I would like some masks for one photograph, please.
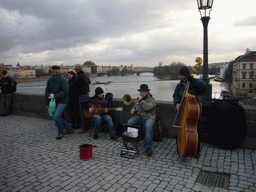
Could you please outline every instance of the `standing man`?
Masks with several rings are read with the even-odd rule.
[[[108,109],[110,106],[110,104],[108,100],[104,98],[104,92],[102,88],[101,87],[97,87],[95,90],[95,94],[94,96],[87,99],[85,103],[82,103],[83,107],[91,114],[93,114],[93,108],[88,104],[99,105],[105,110],[100,114],[94,114],[93,117],[92,117],[95,123],[94,130],[94,139],[98,139],[98,134],[100,130],[100,127],[102,119],[103,119],[107,122],[109,131],[110,138],[113,140],[117,140],[118,139],[118,135],[117,137],[112,117],[108,115],[109,111]]]
[[[76,91],[78,95],[79,103],[79,112],[81,119],[81,128],[78,133],[80,134],[85,132],[86,127],[85,122],[86,124],[86,118],[84,114],[83,108],[81,104],[82,102],[86,102],[86,98],[87,100],[89,98],[89,94],[90,90],[89,86],[91,83],[91,82],[89,78],[85,73],[86,72],[82,71],[82,67],[80,64],[76,64],[75,67],[75,71],[77,74],[78,75],[73,83],[73,87]]]
[[[68,103],[69,99],[69,90],[68,83],[65,78],[60,75],[60,67],[58,66],[52,66],[52,70],[53,76],[48,79],[46,86],[44,99],[44,103],[46,107],[47,111],[49,107],[49,103],[52,98],[54,98],[56,102],[56,109],[54,113],[53,118],[55,122],[55,125],[58,129],[58,136],[55,138],[58,140],[62,139],[64,135],[64,133],[65,129],[67,134],[72,134],[73,132],[72,128],[61,116],[64,110]]]
[[[181,102],[183,95],[184,90],[185,92],[186,85],[189,80],[190,84],[188,92],[191,94],[196,96],[196,99],[199,104],[200,108],[200,112],[202,109],[202,96],[206,91],[207,85],[204,81],[197,79],[193,78],[193,76],[190,76],[190,72],[188,68],[186,67],[182,67],[179,71],[179,77],[181,81],[178,83],[175,89],[173,96],[173,100],[176,110],[178,111],[181,106]],[[200,156],[200,130],[197,130],[198,134],[198,142],[197,153],[195,157],[198,159]]]
[[[0,83],[2,94],[2,111],[0,115],[3,116],[8,116],[10,114],[12,106],[13,93],[16,91],[16,87],[17,83],[15,80],[8,76],[8,72],[5,70],[2,71],[2,76],[3,76],[1,80],[0,79]]]
[[[131,114],[134,116],[128,121],[127,125],[143,125],[145,132],[144,147],[146,148],[146,152],[147,156],[151,156],[152,154],[152,149],[153,134],[153,130],[155,115],[156,102],[152,95],[149,93],[150,89],[148,89],[148,85],[146,84],[141,84],[140,89],[138,90],[140,93],[138,99],[135,103],[131,110]]]
[[[207,86],[205,82],[201,80],[193,78],[193,76],[190,76],[190,72],[188,68],[186,67],[182,67],[179,71],[179,77],[181,81],[178,83],[175,89],[173,96],[173,101],[177,111],[180,107],[180,103],[182,99],[183,93],[185,89],[187,81],[190,81],[189,92],[191,94],[195,95],[198,102],[199,103],[201,103],[202,99],[203,98],[198,96],[200,96],[206,92],[206,88]]]

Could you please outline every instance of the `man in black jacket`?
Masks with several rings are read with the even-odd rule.
[[[2,73],[3,76],[1,80],[0,79],[0,83],[2,94],[2,113],[0,115],[3,116],[8,116],[10,114],[12,105],[13,94],[16,90],[16,88],[17,82],[15,80],[8,76],[8,72],[5,70],[3,70]]]
[[[75,65],[75,70],[77,74],[77,76],[74,82],[73,83],[73,89],[76,90],[77,95],[79,100],[79,108],[80,112],[79,112],[81,119],[81,130],[77,133],[83,133],[85,132],[86,124],[85,126],[86,118],[84,114],[83,109],[81,103],[86,101],[87,98],[89,98],[90,87],[88,86],[92,83],[91,82],[89,78],[82,69],[82,66],[78,64]]]
[[[109,131],[110,138],[113,140],[117,140],[118,139],[118,135],[117,137],[112,117],[108,114],[109,112],[108,108],[110,107],[110,104],[108,100],[104,98],[104,92],[102,88],[101,87],[97,87],[95,90],[95,94],[94,96],[87,99],[85,103],[84,101],[82,104],[83,106],[88,112],[89,113],[93,114],[93,109],[92,105],[96,105],[94,106],[100,105],[104,110],[100,113],[102,114],[95,114],[92,117],[95,123],[94,130],[94,139],[98,139],[98,134],[100,130],[100,125],[103,118],[106,122],[107,122]]]

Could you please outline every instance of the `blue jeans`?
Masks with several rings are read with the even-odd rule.
[[[54,113],[53,119],[55,120],[55,125],[58,129],[58,135],[62,134],[65,131],[63,130],[67,130],[67,131],[72,129],[71,125],[66,122],[61,116],[64,110],[67,105],[67,104],[58,103],[56,107],[56,109]]]
[[[110,137],[115,136],[113,135],[117,135],[116,134],[112,118],[108,115],[105,114],[101,116],[96,114],[96,115],[93,116],[93,119],[95,123],[94,130],[94,134],[98,134],[100,130],[100,128],[101,120],[103,119],[107,122],[109,130],[109,133]]]
[[[153,135],[153,131],[154,121],[153,119],[148,119],[142,120],[144,119],[134,118],[134,117],[130,119],[127,123],[129,125],[143,125],[143,126],[145,130],[144,147],[147,148],[152,148]]]
[[[89,98],[89,93],[82,95],[79,96],[79,112],[81,119],[81,129],[85,129],[86,125],[85,127],[86,117],[84,114],[84,110],[81,104],[81,103],[87,101],[85,100]]]

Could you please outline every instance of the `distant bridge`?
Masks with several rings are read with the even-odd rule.
[[[153,71],[138,71],[136,72],[137,76],[140,76],[141,73],[153,73],[154,75]]]

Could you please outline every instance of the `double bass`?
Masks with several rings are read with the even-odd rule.
[[[197,151],[198,141],[197,124],[200,114],[200,108],[195,96],[189,93],[188,92],[190,84],[189,80],[186,84],[186,87],[184,91],[180,105],[180,107],[177,113],[174,121],[173,126],[179,128],[179,131],[177,137],[177,145],[179,156],[184,157],[195,157]],[[198,67],[202,64],[202,58],[198,57],[196,59],[197,64],[193,67],[191,74],[192,77],[194,75],[193,74],[197,72]],[[181,122],[180,126],[175,125],[177,117],[177,116],[181,115]]]

